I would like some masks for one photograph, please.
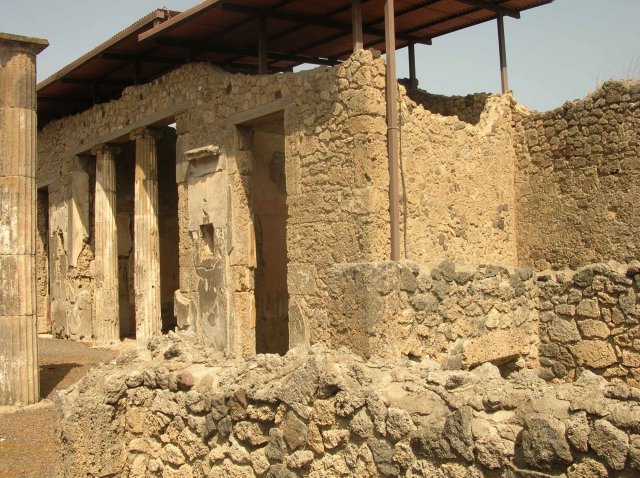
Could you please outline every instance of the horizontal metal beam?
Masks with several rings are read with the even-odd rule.
[[[123,61],[129,61],[133,62],[137,61],[141,63],[153,63],[176,64],[182,64],[185,60],[182,58],[176,58],[164,56],[150,55],[141,55],[121,53],[104,53],[99,57],[106,60]]]
[[[484,10],[492,11],[494,13],[518,19],[521,17],[519,11],[485,0],[456,0],[457,2],[480,8]]]
[[[93,85],[120,86],[127,86],[132,84],[132,81],[122,80],[114,80],[95,78],[97,79],[87,78],[82,78],[64,77],[60,79],[60,83],[83,85]]]
[[[166,39],[156,39],[155,44],[162,46],[191,50],[197,52],[206,52],[230,55],[237,57],[247,57],[258,58],[258,49],[235,49],[224,46],[198,43],[186,42],[178,40]],[[269,51],[268,56],[269,60],[284,61],[290,61],[296,63],[305,63],[334,66],[336,61],[326,58],[322,58]],[[222,61],[218,63],[226,63]]]

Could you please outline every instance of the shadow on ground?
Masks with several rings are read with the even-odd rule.
[[[76,368],[83,367],[83,364],[73,363],[60,363],[56,364],[46,364],[40,366],[40,390],[41,398],[49,398],[50,395],[63,380],[69,375],[70,371]]]

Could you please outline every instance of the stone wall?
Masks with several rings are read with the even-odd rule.
[[[430,358],[452,369],[471,368],[486,362],[512,367],[536,366],[538,338],[537,292],[530,268],[507,269],[494,266],[470,267],[447,261],[438,264],[424,265],[408,262],[398,263],[390,262],[335,265],[331,271],[328,282],[330,292],[329,311],[330,345],[335,348],[345,346],[365,357],[375,356],[391,359],[406,357],[416,360]]]
[[[325,275],[330,265],[338,262],[381,260],[388,256],[388,218],[384,63],[378,54],[363,50],[339,66],[297,73],[262,76],[232,75],[206,64],[188,64],[148,84],[126,88],[120,99],[48,124],[39,135],[39,179],[50,183],[50,208],[62,211],[52,227],[58,272],[52,280],[53,315],[65,320],[71,316],[71,305],[77,293],[91,293],[94,273],[91,259],[90,232],[69,221],[67,213],[89,189],[77,193],[65,187],[85,180],[74,156],[85,153],[100,142],[127,142],[133,128],[176,122],[176,179],[178,183],[180,243],[180,289],[175,294],[179,325],[197,332],[209,345],[242,355],[255,352],[255,310],[254,297],[255,241],[251,197],[253,158],[251,125],[234,126],[234,116],[274,104],[282,105],[285,140],[285,174],[289,219],[287,224],[290,343],[296,345],[324,340],[327,330]],[[212,229],[216,240],[213,255],[203,256],[203,227]],[[72,269],[82,282],[68,280],[71,260],[79,250],[88,255]],[[184,153],[206,147],[217,153],[207,158],[190,160]],[[71,244],[73,255],[64,244]]]
[[[541,270],[548,268],[561,269],[568,267],[575,269],[585,264],[610,260],[628,262],[638,257],[640,252],[640,217],[637,205],[640,201],[640,81],[609,81],[585,99],[567,103],[558,109],[545,113],[529,112],[520,107],[515,108],[514,121],[518,157],[516,183],[517,207],[518,254],[520,263],[530,264]]]
[[[630,266],[624,266],[614,263],[589,265],[574,272],[568,271],[539,275],[538,280],[540,291],[540,364],[549,371],[549,378],[554,377],[564,380],[573,380],[580,369],[587,369],[614,381],[625,381],[634,386],[640,386],[640,303],[638,296],[640,281],[640,263]]]
[[[463,122],[453,117],[443,117],[433,114],[401,95],[401,158],[406,194],[406,226],[407,258],[419,262],[429,262],[447,259],[463,263],[517,265],[515,209],[516,199],[514,191],[515,155],[512,144],[512,122],[509,96],[493,96],[487,99],[480,122],[475,126]]]
[[[439,370],[434,364],[405,361],[367,361],[346,351],[331,351],[315,345],[307,354],[292,350],[284,357],[264,354],[241,360],[217,358],[215,352],[200,349],[184,337],[173,336],[163,342],[152,342],[151,351],[129,352],[112,364],[96,370],[57,398],[64,414],[60,424],[61,453],[57,472],[59,477],[102,476],[229,477],[312,478],[401,476],[412,478],[549,478],[553,477],[582,478],[631,477],[640,472],[640,428],[637,417],[640,395],[636,389],[608,383],[602,378],[585,371],[574,384],[550,385],[538,378],[534,370],[521,370],[503,379],[495,366],[487,364],[468,372]]]
[[[407,88],[407,95],[415,102],[421,105],[430,112],[444,116],[457,116],[459,120],[474,125],[478,124],[487,102],[491,95],[487,93],[476,93],[464,96],[448,96],[429,93],[423,90]]]

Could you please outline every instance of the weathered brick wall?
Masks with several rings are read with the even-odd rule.
[[[425,265],[409,262],[398,263],[387,262],[335,265],[329,276],[330,301],[328,306],[330,339],[327,343],[334,347],[345,346],[365,357],[375,356],[390,359],[405,357],[419,360],[427,357],[454,369],[474,367],[485,362],[500,364],[510,363],[511,367],[537,366],[538,325],[537,304],[537,292],[530,268],[519,268],[511,271],[497,266],[467,266],[446,261],[439,264]]]
[[[504,379],[497,368],[489,363],[469,372],[440,370],[435,364],[426,362],[365,360],[345,350],[333,351],[315,345],[307,355],[299,350],[284,357],[264,355],[241,359],[224,359],[178,336],[162,343],[154,343],[152,356],[145,350],[123,356],[118,362],[91,372],[85,379],[60,396],[64,419],[60,420],[61,456],[56,464],[59,477],[114,476],[320,478],[357,477],[457,478],[534,477],[604,478],[610,476],[636,476],[640,469],[640,429],[637,418],[639,391],[623,385],[614,385],[586,371],[575,384],[551,385],[539,379],[534,370],[521,370]]]
[[[550,372],[547,378],[555,377],[565,380],[572,380],[576,375],[578,369],[589,369],[609,379],[625,381],[634,386],[640,385],[640,303],[638,296],[640,281],[640,264],[625,266],[618,264],[599,263],[587,266],[576,271],[563,271],[552,274],[543,274],[538,277],[540,293],[540,364]]]
[[[450,96],[434,94],[418,89],[407,89],[407,95],[415,102],[421,105],[430,112],[444,116],[457,116],[460,120],[470,124],[475,125],[479,122],[486,105],[488,99],[491,95],[487,93],[476,93],[464,96]]]
[[[545,113],[529,112],[519,107],[515,108],[514,120],[518,157],[516,183],[517,209],[518,253],[520,263],[534,265],[541,270],[548,268],[561,269],[566,267],[577,268],[585,264],[613,259],[622,262],[628,262],[638,257],[640,252],[640,210],[637,206],[640,201],[640,81],[609,81],[585,99],[567,103],[558,109]]]
[[[407,203],[407,258],[419,262],[429,262],[447,259],[462,263],[517,264],[514,179],[515,173],[515,155],[512,144],[510,97],[492,96],[487,101],[482,118],[476,127],[452,117],[442,117],[431,113],[402,95],[401,112],[401,154]]]

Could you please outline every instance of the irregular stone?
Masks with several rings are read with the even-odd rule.
[[[571,346],[571,352],[575,357],[578,364],[587,367],[599,369],[613,365],[617,362],[617,358],[611,345],[607,342],[594,340],[586,340]]]
[[[610,335],[610,331],[608,326],[603,322],[596,320],[586,319],[588,320],[579,321],[578,326],[580,330],[582,336],[586,338],[608,338]]]
[[[579,303],[576,309],[577,316],[587,318],[600,318],[600,310],[597,299],[582,299]]]
[[[609,474],[605,466],[602,464],[590,458],[584,458],[581,462],[573,465],[567,470],[567,478],[608,478]]]
[[[588,441],[590,430],[586,412],[578,412],[567,419],[567,437],[569,441],[577,451],[588,452]]]
[[[308,450],[298,450],[292,454],[287,458],[286,463],[287,467],[291,469],[296,470],[303,468],[309,465],[314,459],[314,455],[312,451]]]
[[[415,430],[417,430],[408,412],[395,407],[389,407],[387,411],[386,429],[388,435],[396,441],[401,439]]]
[[[551,341],[564,344],[578,342],[581,338],[577,328],[576,323],[572,320],[568,320],[557,318],[550,323],[548,331],[549,337]]]
[[[565,438],[566,427],[559,419],[535,413],[525,416],[525,426],[522,435],[522,451],[525,462],[532,468],[543,470],[548,470],[561,464],[565,465],[570,464],[573,460],[569,446]]]
[[[335,448],[346,443],[349,437],[349,430],[344,430],[338,429],[336,430],[330,430],[322,431],[323,442],[325,448],[330,450]]]
[[[629,439],[627,434],[617,428],[607,421],[602,419],[594,422],[593,428],[589,437],[589,444],[591,449],[611,468],[615,470],[620,470],[624,469],[628,454],[629,448]]]
[[[307,437],[307,426],[296,416],[294,412],[288,412],[285,421],[281,424],[281,428],[285,441],[292,450],[295,450],[306,443]]]
[[[236,423],[233,427],[234,434],[239,441],[248,443],[253,446],[259,446],[268,442],[269,440],[264,434],[262,430],[258,424],[254,422],[243,421]]]

